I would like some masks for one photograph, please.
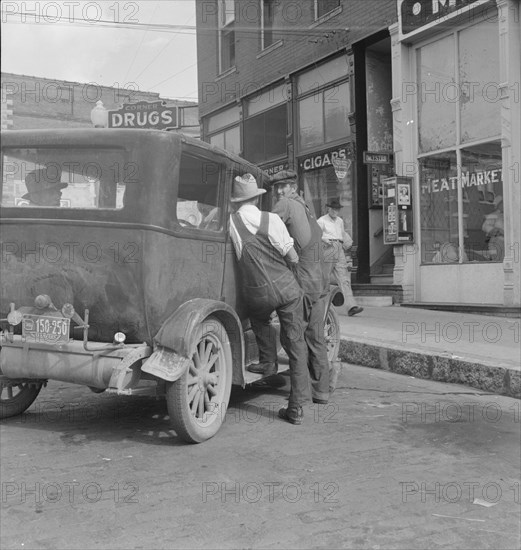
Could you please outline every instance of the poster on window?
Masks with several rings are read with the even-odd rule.
[[[383,214],[384,244],[402,244],[414,242],[413,227],[412,194],[412,179],[403,177],[386,178],[383,183]]]

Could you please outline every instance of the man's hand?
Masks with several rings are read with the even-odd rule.
[[[296,264],[299,262],[299,258],[297,253],[293,247],[287,252],[286,257],[287,261],[291,264]]]

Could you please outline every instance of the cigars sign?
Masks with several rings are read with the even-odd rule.
[[[473,19],[478,16],[483,17],[489,8],[495,11],[495,3],[490,0],[398,0],[398,8],[401,37],[405,39],[417,33],[450,20],[462,14],[466,14]]]
[[[348,173],[352,163],[353,154],[352,145],[348,143],[347,145],[333,148],[317,153],[310,154],[300,158],[299,161],[300,168],[302,172],[307,172],[313,170],[330,167],[334,168],[338,178],[343,179]]]

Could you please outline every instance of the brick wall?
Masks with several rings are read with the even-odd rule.
[[[285,10],[285,20],[275,22],[273,27],[283,29],[279,36],[285,41],[282,46],[260,56],[260,33],[254,5],[258,4],[257,0],[241,0],[236,3],[236,71],[220,78],[217,72],[218,62],[216,0],[204,0],[197,3],[199,101],[200,117],[244,95],[252,92],[293,72],[342,49],[348,48],[351,44],[390,26],[397,20],[396,0],[342,0],[340,13],[316,25],[314,21],[314,0],[303,0],[299,2],[288,2],[286,6],[294,6],[293,11]]]

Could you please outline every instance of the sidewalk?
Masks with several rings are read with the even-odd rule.
[[[385,307],[365,307],[361,314],[351,317],[345,316],[343,308],[338,308],[340,323],[340,344],[339,359],[349,363],[381,369],[425,379],[463,384],[489,392],[521,398],[521,366],[520,319],[461,313],[445,312],[395,306]]]

